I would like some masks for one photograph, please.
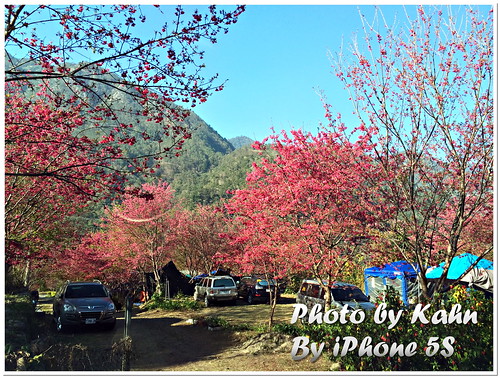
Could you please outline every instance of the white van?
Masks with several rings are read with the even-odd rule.
[[[210,276],[203,278],[201,282],[195,286],[194,299],[204,301],[206,307],[210,306],[213,302],[227,302],[234,305],[236,303],[237,295],[237,288],[235,282],[231,276]]]
[[[335,282],[330,286],[331,290],[331,308],[341,308],[347,304],[350,311],[358,308],[369,311],[374,309],[375,305],[369,301],[369,298],[356,286],[352,284],[340,282]],[[325,301],[325,291],[316,280],[309,279],[303,281],[299,290],[296,301],[297,303],[304,304],[309,308],[316,304],[320,304],[324,309]]]

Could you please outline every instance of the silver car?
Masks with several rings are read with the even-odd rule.
[[[215,302],[224,302],[232,304],[235,304],[237,297],[237,290],[235,282],[231,276],[209,276],[204,278],[195,286],[194,299],[204,301],[206,307]]]
[[[60,332],[64,330],[69,326],[94,325],[103,325],[109,329],[115,328],[116,320],[116,309],[109,292],[105,286],[99,282],[67,282],[56,293],[53,304],[53,314],[57,331]]]
[[[331,292],[331,308],[341,308],[345,305],[348,305],[348,309],[351,311],[357,308],[369,311],[374,309],[376,307],[363,292],[356,286],[352,284],[340,282],[335,282],[330,286]],[[298,292],[296,302],[303,304],[310,308],[316,304],[320,304],[324,309],[325,301],[325,294],[324,290],[316,280],[309,279],[307,280],[303,280],[301,287]]]

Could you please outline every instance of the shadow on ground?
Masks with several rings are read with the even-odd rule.
[[[130,363],[131,370],[140,371],[147,371],[164,369],[170,366],[210,359],[217,354],[234,345],[231,331],[209,331],[206,326],[188,325],[183,323],[186,319],[175,317],[148,317],[148,313],[140,313],[133,316],[128,335],[132,338],[132,351]],[[45,354],[46,358],[45,370],[121,370],[121,359],[119,345],[124,336],[124,323],[123,313],[119,313],[114,331],[106,330],[98,326],[78,327],[72,328],[63,333],[56,333],[54,322],[51,315],[46,314],[43,320],[45,327],[50,329],[48,336],[51,344]],[[82,362],[77,364],[72,363],[77,358]]]
[[[155,370],[167,368],[171,366],[212,358],[219,353],[233,346],[232,335],[230,331],[209,331],[207,327],[187,325],[175,325],[183,319],[173,318],[135,318],[132,322],[131,334],[133,345],[134,356],[132,364],[132,370]]]
[[[123,369],[123,357],[131,348],[130,369],[134,371],[181,370],[182,366],[214,370],[219,368],[218,363],[222,363],[221,371],[226,369],[235,351],[242,346],[243,336],[231,330],[210,331],[206,325],[192,325],[185,321],[190,318],[213,316],[221,316],[233,325],[244,324],[252,325],[267,324],[270,308],[269,304],[257,304],[249,305],[242,300],[238,300],[236,305],[217,305],[191,312],[168,312],[157,310],[141,312],[134,310],[129,334],[132,341],[132,347],[127,347],[124,343],[124,311],[118,312],[116,327],[112,330],[107,330],[97,326],[77,327],[62,333],[56,332],[49,298],[39,302],[41,312],[36,317],[37,328],[32,345],[32,356],[39,355],[43,356],[27,370],[52,371],[118,371]],[[276,307],[275,321],[289,321],[293,309],[291,305],[295,299],[281,297],[280,304]],[[239,371],[242,360],[231,367]],[[252,362],[248,368],[252,370],[256,368]]]

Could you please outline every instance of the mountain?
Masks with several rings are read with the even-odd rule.
[[[226,191],[241,188],[245,183],[246,173],[251,170],[252,163],[259,156],[248,146],[254,142],[248,137],[240,136],[229,141],[221,136],[195,113],[191,112],[189,116],[181,122],[170,120],[174,128],[187,128],[192,136],[183,145],[177,156],[173,153],[159,161],[150,158],[150,166],[159,165],[154,174],[148,176],[141,174],[130,175],[126,186],[138,186],[145,182],[160,179],[169,183],[175,190],[178,197],[183,199],[188,207],[194,207],[197,203],[210,204],[228,196]],[[131,135],[139,135],[146,130],[151,139],[145,140],[139,137],[134,145],[122,144],[123,156],[131,159],[135,157],[153,155],[170,143],[170,137],[165,134],[164,124],[146,120],[136,115],[141,112],[136,100],[126,93],[98,82],[88,83],[93,86],[90,92],[78,91],[78,87],[71,89],[60,80],[51,81],[51,91],[68,97],[76,93],[94,107],[102,105],[102,101],[113,105],[116,110],[117,119],[103,126],[110,129],[115,122],[133,125],[129,130]],[[102,132],[99,127],[95,128],[86,122],[79,131],[91,138],[101,138]],[[25,87],[25,96],[34,96],[39,81],[33,81],[33,89]],[[116,162],[116,168],[127,169],[128,164],[125,159],[123,162]],[[28,70],[37,68],[30,62],[23,65],[23,69]],[[14,65],[23,63],[13,58]],[[110,79],[117,80],[110,73]]]
[[[191,132],[191,138],[186,141],[179,152],[179,156],[172,155],[161,160],[154,174],[148,176],[140,175],[130,177],[127,186],[138,186],[145,182],[149,182],[159,179],[169,183],[176,192],[176,196],[184,202],[186,207],[192,208],[198,204],[212,204],[217,202],[221,199],[229,196],[228,191],[242,188],[245,184],[247,173],[251,170],[253,162],[260,159],[258,153],[249,145],[252,140],[246,137],[239,137],[236,146],[222,136],[193,112],[184,122]],[[142,142],[132,146],[124,146],[126,155],[141,154]]]
[[[255,141],[250,138],[245,136],[240,136],[236,137],[229,139],[229,141],[234,148],[234,149],[238,149],[243,147],[245,146],[252,145],[254,142]]]
[[[212,204],[229,197],[228,191],[239,189],[245,185],[247,173],[252,169],[252,163],[261,159],[258,153],[249,145],[254,142],[250,138],[242,136],[228,140],[223,137],[196,114],[193,112],[184,120],[183,125],[191,131],[191,138],[186,141],[179,152],[179,156],[172,155],[161,160],[154,174],[149,176],[135,175],[130,178],[127,184],[131,186],[138,186],[145,182],[160,179],[170,184],[175,191],[177,197],[183,201],[186,207],[192,208],[198,204]],[[124,146],[126,155],[132,156],[139,155],[152,147],[142,141],[133,146]]]
[[[187,207],[191,208],[198,204],[212,204],[217,202],[221,199],[229,197],[228,191],[239,189],[245,186],[247,173],[252,169],[252,163],[260,159],[258,153],[248,144],[237,147],[221,136],[212,128],[196,115],[192,114],[190,117],[196,126],[191,138],[185,143],[180,156],[165,159],[160,163],[161,167],[154,175],[171,184],[176,193],[177,197],[182,199]],[[241,137],[250,141],[250,138]]]

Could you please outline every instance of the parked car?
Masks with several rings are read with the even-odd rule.
[[[69,326],[94,325],[103,325],[110,329],[114,328],[116,321],[116,308],[108,290],[101,282],[71,282],[67,281],[56,293],[53,304],[53,314],[57,331],[62,331]]]
[[[201,279],[201,281],[195,285],[194,299],[204,301],[206,307],[215,302],[224,302],[232,304],[236,304],[237,294],[236,284],[231,276],[209,276]]]
[[[254,276],[242,276],[237,283],[238,291],[238,295],[248,302],[248,304],[252,304],[258,302],[270,302],[270,292],[275,289],[275,287],[277,284],[275,280],[270,280],[270,284],[264,277]],[[279,299],[280,293],[278,289],[277,293],[278,297],[277,300]]]
[[[331,290],[331,307],[334,308],[336,307],[341,308],[347,304],[350,311],[359,308],[366,310],[371,310],[375,308],[374,304],[370,302],[369,298],[356,286],[352,284],[341,282],[335,282],[330,286]],[[320,303],[324,308],[325,304],[325,291],[317,280],[303,280],[297,296],[296,302],[299,303],[304,304],[310,308],[315,304]]]

